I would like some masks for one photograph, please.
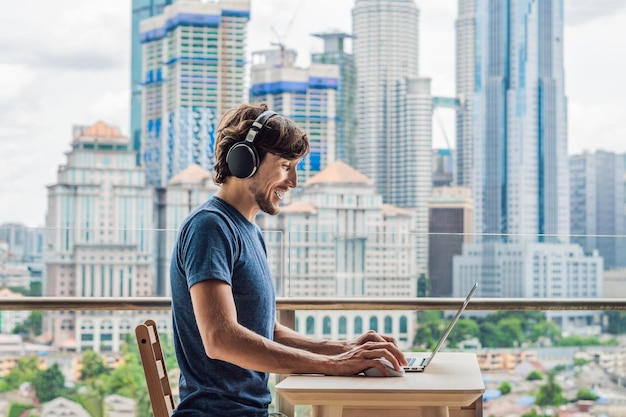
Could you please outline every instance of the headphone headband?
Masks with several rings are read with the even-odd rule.
[[[277,115],[277,113],[270,110],[268,110],[263,112],[256,118],[248,132],[245,139],[245,142],[252,143],[258,134],[265,126],[268,120],[272,117]]]

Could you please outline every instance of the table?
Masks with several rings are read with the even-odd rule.
[[[282,399],[292,404],[308,404],[313,406],[313,417],[398,417],[402,416],[441,417],[482,416],[482,395],[485,389],[475,353],[439,352],[423,373],[407,373],[401,377],[377,378],[360,375],[347,377],[318,375],[290,375],[276,385],[276,390]],[[419,353],[407,353],[406,356],[419,356]]]

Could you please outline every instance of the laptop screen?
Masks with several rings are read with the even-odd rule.
[[[425,362],[424,366],[428,365],[428,364],[439,350],[444,344],[446,340],[452,329],[456,323],[467,306],[471,298],[477,290],[478,283],[474,283],[474,284],[461,306],[453,318],[440,339],[432,353]]]

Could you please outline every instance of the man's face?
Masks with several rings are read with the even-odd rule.
[[[249,190],[253,195],[260,210],[271,215],[276,215],[280,211],[278,207],[283,197],[289,189],[297,187],[297,177],[296,166],[300,160],[289,160],[270,153],[268,153],[252,178],[249,186]]]

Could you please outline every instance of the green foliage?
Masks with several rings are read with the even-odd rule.
[[[18,358],[16,365],[2,381],[2,392],[17,389],[22,383],[27,382],[32,383],[37,375],[39,362],[35,354],[27,357]]]
[[[577,393],[575,399],[576,401],[583,400],[588,400],[595,401],[599,396],[590,390],[586,388],[582,388],[577,391]]]
[[[568,402],[568,401],[562,394],[562,387],[556,383],[555,378],[555,372],[549,372],[547,381],[545,385],[540,386],[535,400],[535,404],[541,407],[546,406],[552,406],[557,407]]]
[[[480,338],[482,346],[488,348],[493,348],[502,346],[506,342],[502,340],[502,339],[497,326],[495,323],[487,322],[480,325]]]
[[[547,338],[553,342],[551,343],[558,345],[562,338],[562,334],[560,328],[553,322],[544,320],[538,322],[534,324],[530,333],[530,339],[533,343],[538,341],[541,338]]]
[[[529,411],[529,412],[522,415],[522,417],[557,417],[560,415],[556,414],[539,414],[535,408],[534,408]]]
[[[573,362],[573,365],[576,366],[583,366],[589,363],[590,361],[586,359],[582,358],[575,358]]]
[[[68,396],[69,392],[65,386],[65,379],[56,362],[52,366],[45,370],[37,372],[32,384],[37,396],[42,403],[47,402],[55,398],[63,396]]]
[[[576,346],[601,346],[602,343],[597,336],[584,337],[580,336],[571,336],[565,337],[558,343],[558,346],[563,346],[567,347]]]
[[[25,410],[29,410],[35,407],[31,404],[23,403],[12,403],[7,417],[19,417]]]
[[[426,349],[432,349],[434,346],[444,328],[440,328],[444,324],[442,317],[443,313],[440,311],[427,310],[418,312],[418,326],[414,342],[414,346],[422,346]]]
[[[430,285],[430,281],[426,276],[424,273],[421,273],[418,279],[417,284],[417,296],[420,297],[424,297],[428,295],[430,291],[431,286]]]
[[[543,375],[540,371],[534,370],[527,375],[526,380],[530,381],[537,380],[541,380],[543,379]]]
[[[507,381],[503,381],[499,386],[498,388],[502,394],[503,395],[509,394],[512,390],[511,384]]]
[[[27,334],[31,337],[40,335],[42,334],[43,312],[41,311],[33,311],[23,323],[16,325],[12,331],[13,334]]]
[[[504,340],[508,346],[520,346],[525,340],[525,336],[522,329],[524,325],[519,318],[509,317],[498,321],[497,326],[501,336]]]
[[[81,369],[80,380],[83,381],[88,380],[86,379],[96,378],[109,373],[110,370],[105,360],[99,355],[92,350],[88,348],[84,353],[79,363],[82,367]]]
[[[455,327],[453,332],[449,334],[448,340],[451,346],[457,346],[461,342],[467,339],[476,337],[477,339],[480,335],[480,328],[478,324],[474,320],[468,319],[459,319]]]
[[[611,311],[605,313],[607,320],[606,332],[617,335],[626,333],[626,312],[622,311]]]

